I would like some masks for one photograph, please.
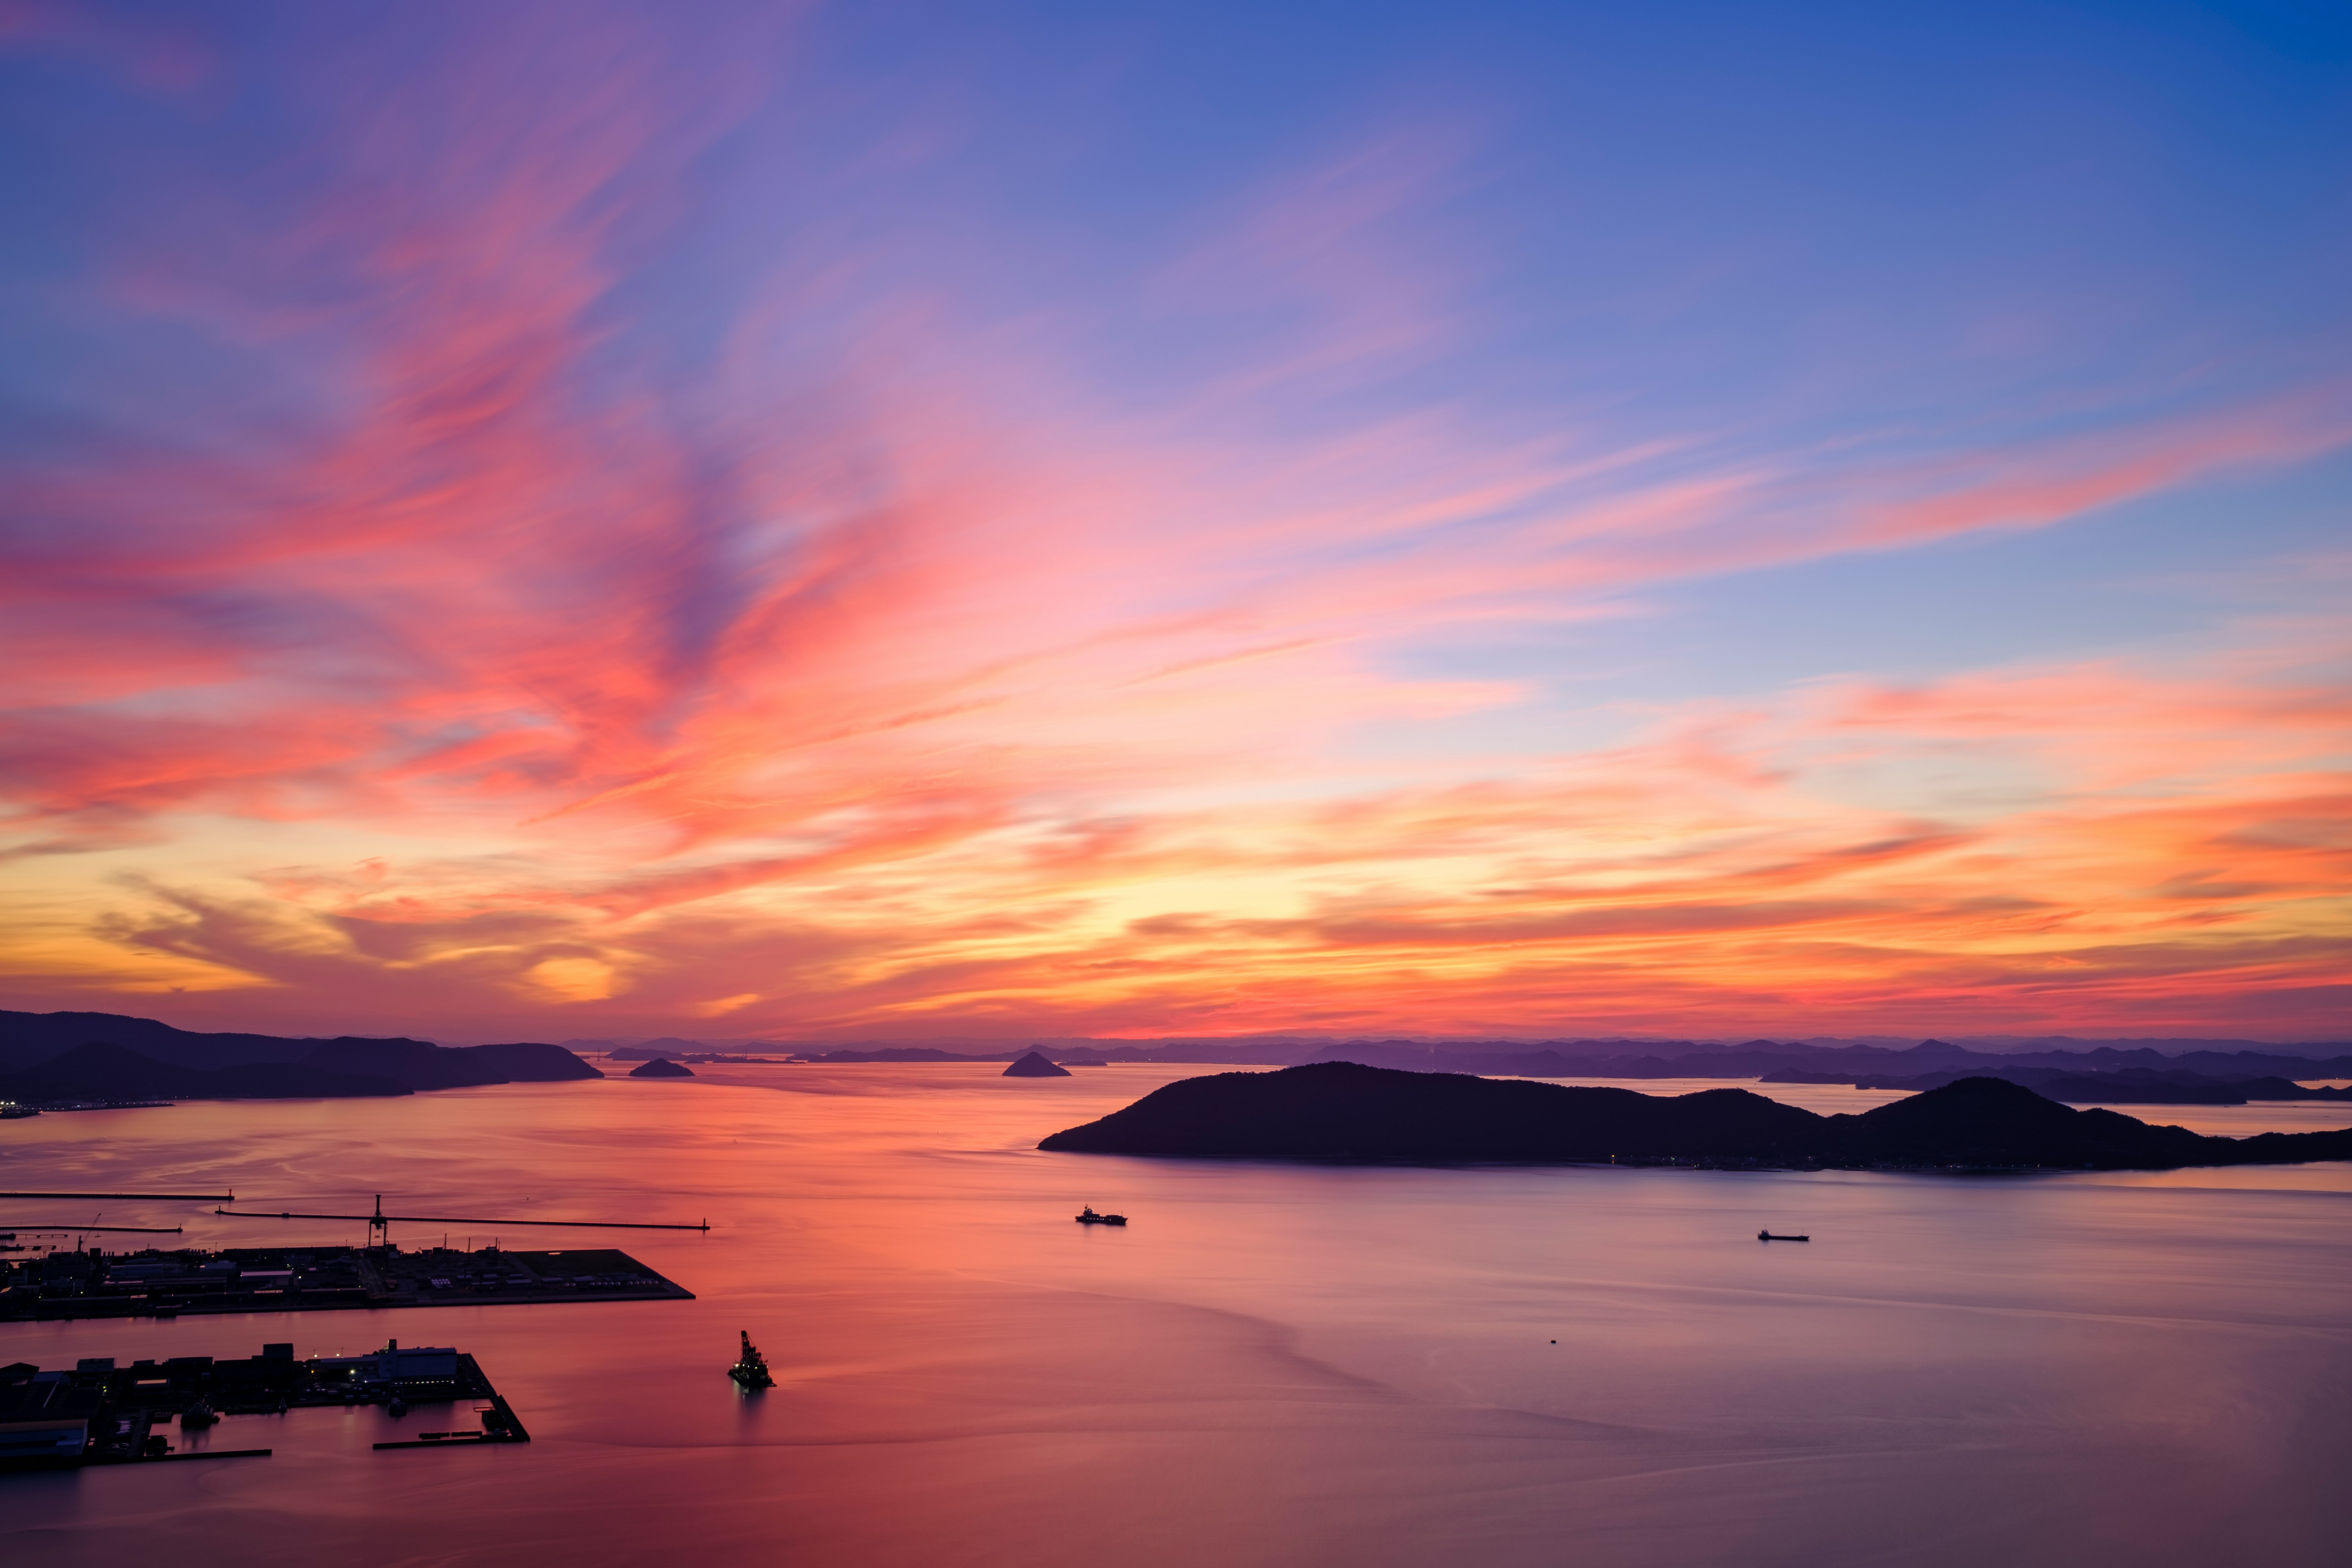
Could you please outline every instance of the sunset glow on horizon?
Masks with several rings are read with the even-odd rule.
[[[187,1027],[541,1039],[1217,1035],[1291,1029],[1510,1035],[1987,1033],[2344,1038],[2352,991],[2352,133],[2347,65],[2202,9],[1973,12],[1967,34],[1866,10],[1685,7],[1621,18],[1475,7],[1440,32],[1415,13],[1019,7],[965,16],[769,6],[383,6],[244,12],[34,4],[0,9],[8,199],[1,741],[0,1006],[139,1013]]]

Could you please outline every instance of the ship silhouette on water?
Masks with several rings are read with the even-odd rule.
[[[774,1380],[762,1354],[750,1340],[747,1331],[740,1331],[740,1354],[738,1362],[729,1369],[728,1375],[745,1390],[770,1388],[774,1385]]]

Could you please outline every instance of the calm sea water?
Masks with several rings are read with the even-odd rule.
[[[275,1458],[0,1478],[0,1557],[13,1563],[1139,1564],[2090,1565],[2342,1565],[2352,1549],[2352,1165],[2011,1179],[1517,1168],[1334,1169],[1038,1154],[1035,1141],[1197,1069],[1104,1068],[1039,1082],[961,1067],[709,1068],[699,1080],[503,1087],[382,1101],[217,1105],[47,1117],[0,1125],[0,1186],[233,1191],[257,1205],[464,1214],[701,1219],[713,1233],[570,1233],[579,1246],[619,1244],[698,1292],[699,1300],[0,1326],[0,1361],[254,1353],[267,1339],[352,1352],[394,1338],[471,1351],[537,1439],[511,1449],[371,1451],[394,1427],[441,1429],[445,1412],[318,1411],[228,1419],[198,1444],[275,1447]],[[115,1224],[185,1223],[194,1244],[356,1240],[358,1226],[215,1219],[205,1205],[87,1205]],[[2342,1124],[2341,1106],[2150,1112],[2208,1131]],[[767,1351],[782,1386],[747,1397],[722,1375],[743,1328]],[[1891,1097],[1793,1088],[1780,1097],[1818,1109],[1856,1108]],[[1133,1216],[1124,1232],[1072,1225],[1083,1202]],[[507,1233],[509,1246],[562,1247],[566,1232]],[[1757,1244],[1764,1226],[1811,1234],[1809,1246]]]

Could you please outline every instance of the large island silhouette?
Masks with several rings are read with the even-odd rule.
[[[1037,1147],[1053,1152],[1326,1161],[1616,1163],[1998,1169],[2150,1169],[2352,1159],[2352,1129],[2235,1139],[2207,1137],[2098,1109],[2075,1110],[2003,1079],[1972,1077],[1857,1114],[1820,1115],[1739,1089],[1717,1089],[1666,1098],[1618,1088],[1573,1087],[1325,1062],[1265,1073],[1228,1073],[1172,1082],[1108,1117],[1048,1136]]]

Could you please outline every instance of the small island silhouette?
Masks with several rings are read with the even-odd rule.
[[[1001,1076],[1032,1078],[1058,1077],[1073,1076],[1065,1068],[1056,1065],[1040,1052],[1032,1050],[1012,1063]]]
[[[1171,1083],[1107,1118],[1048,1136],[1037,1147],[1053,1152],[1332,1161],[1481,1161],[1992,1169],[2150,1169],[2352,1159],[2352,1130],[2235,1138],[2207,1137],[2102,1110],[2074,1110],[2002,1079],[1972,1077],[1860,1113],[1822,1116],[1743,1089],[1719,1089],[1665,1098],[1617,1088],[1572,1087],[1325,1062],[1266,1073],[1228,1073]]]
[[[698,1076],[688,1067],[657,1058],[633,1069],[626,1075],[634,1079],[667,1079],[688,1078]]]

